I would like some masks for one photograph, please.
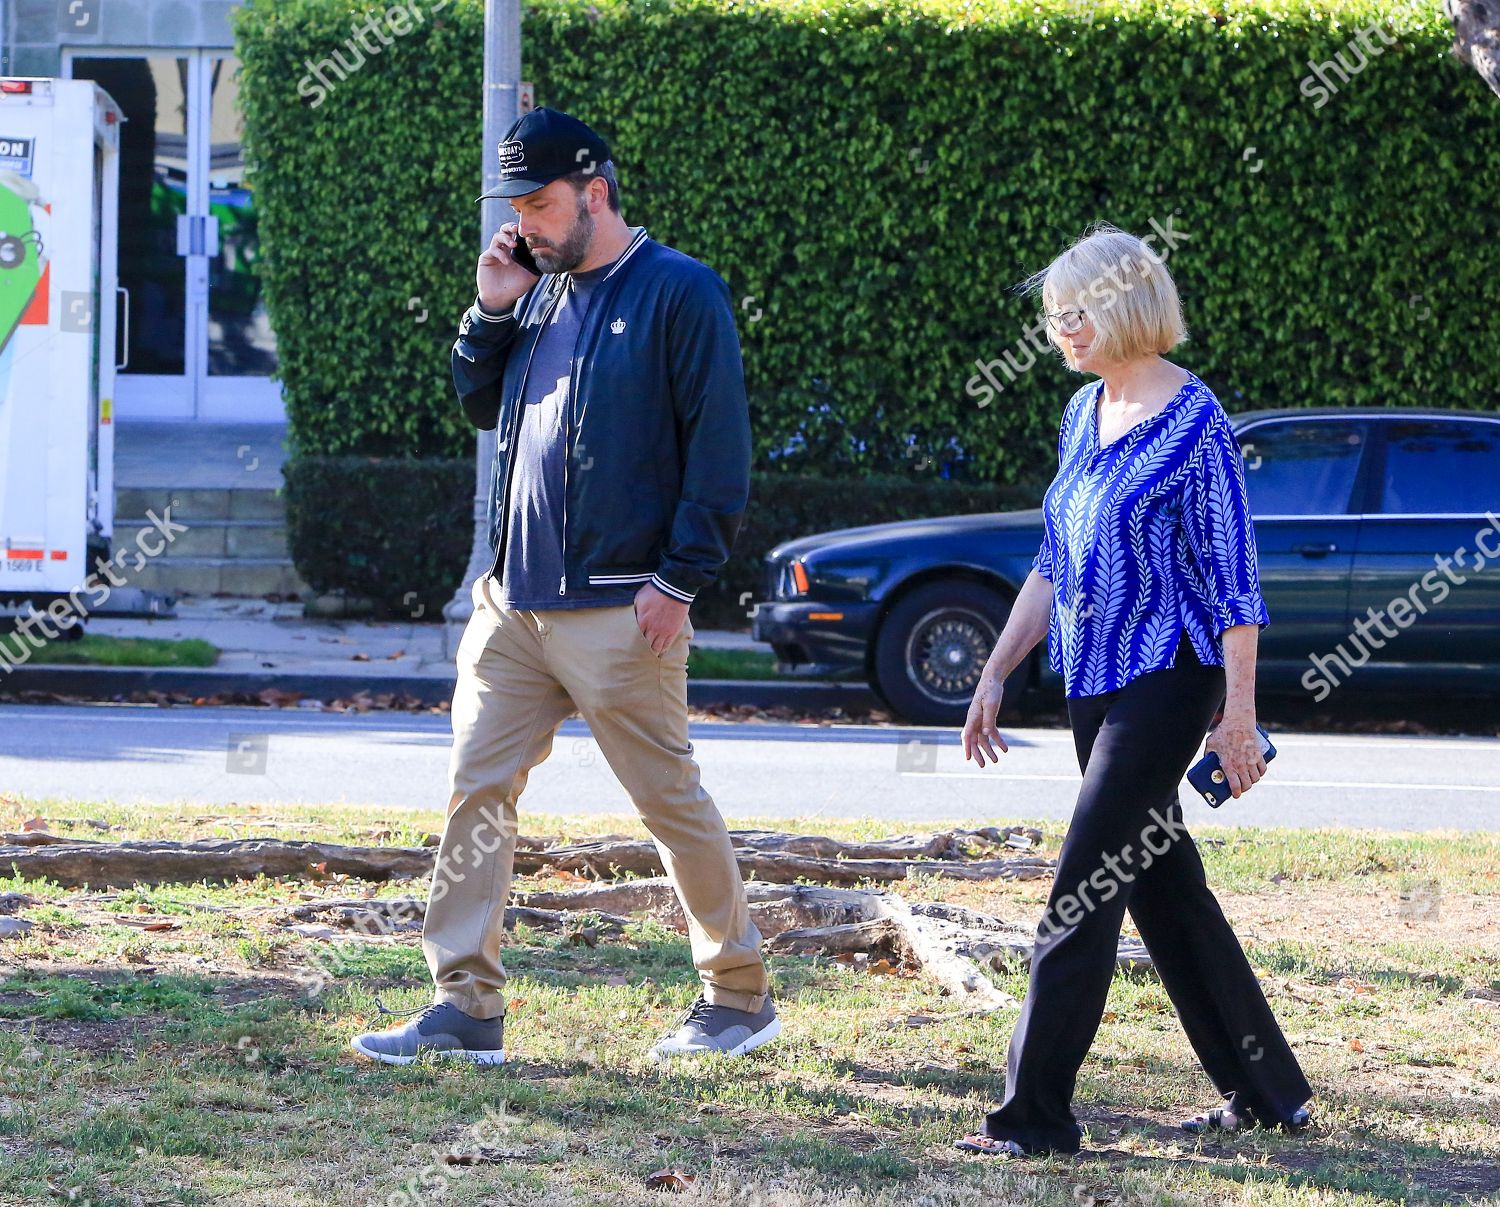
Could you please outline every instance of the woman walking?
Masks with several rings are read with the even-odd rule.
[[[1114,971],[1119,931],[1128,908],[1199,1060],[1226,1102],[1181,1124],[1188,1131],[1306,1125],[1312,1092],[1207,881],[1195,844],[1184,828],[1176,790],[1222,704],[1222,717],[1203,746],[1217,753],[1236,799],[1266,773],[1255,728],[1254,677],[1258,629],[1269,620],[1259,586],[1254,538],[1237,442],[1219,402],[1202,380],[1161,356],[1186,338],[1178,294],[1163,260],[1141,239],[1101,224],[1027,283],[1041,288],[1051,338],[1071,369],[1099,375],[1069,400],[1061,423],[1058,473],[1045,494],[1042,544],[975,692],[962,735],[965,756],[984,766],[1007,747],[995,728],[1004,680],[1045,634],[1052,668],[1061,674],[1083,782],[1037,935],[1027,993],[1008,1050],[1006,1095],[979,1132],[955,1142],[965,1150],[1003,1156],[1079,1151],[1082,1132],[1070,1108],[1076,1077],[1099,1026]]]

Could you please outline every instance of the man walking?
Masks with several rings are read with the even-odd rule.
[[[651,1050],[655,1058],[711,1051],[742,1055],[780,1033],[755,928],[724,820],[702,786],[687,734],[686,684],[690,604],[727,557],[747,503],[750,442],[740,349],[727,287],[715,271],[623,223],[609,147],[587,124],[541,107],[521,117],[502,141],[499,195],[510,198],[521,220],[503,225],[478,260],[476,302],[463,319],[451,362],[460,403],[476,428],[499,431],[489,510],[493,567],[473,584],[474,611],[457,652],[449,804],[424,926],[423,950],[435,984],[435,1002],[403,1025],[354,1038],[356,1052],[399,1065],[428,1050],[490,1064],[502,1063],[505,978],[498,943],[512,876],[518,797],[563,720],[578,710],[652,834],[686,916],[702,993],[676,1027]],[[517,263],[524,238],[541,277]]]

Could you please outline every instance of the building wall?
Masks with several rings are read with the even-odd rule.
[[[239,0],[0,0],[3,13],[3,31],[0,35],[0,74],[30,76],[56,76],[61,72],[62,47],[227,48],[234,45],[229,23],[231,11],[239,6]]]

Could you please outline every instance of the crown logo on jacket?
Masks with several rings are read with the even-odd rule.
[[[611,331],[617,335],[624,332],[626,325],[622,318],[617,318],[610,326]]]

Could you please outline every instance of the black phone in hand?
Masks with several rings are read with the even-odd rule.
[[[525,270],[539,277],[544,274],[536,262],[524,238],[518,236],[515,245],[510,252],[512,259]]]

